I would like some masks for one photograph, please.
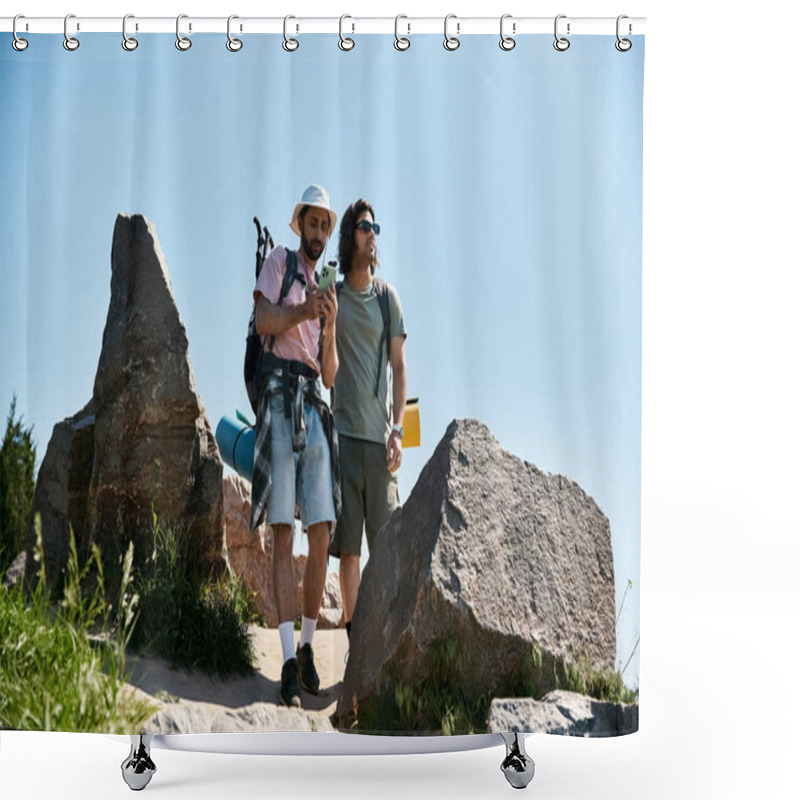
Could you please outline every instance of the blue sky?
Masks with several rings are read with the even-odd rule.
[[[371,200],[382,228],[379,244],[382,276],[398,288],[406,317],[409,394],[421,397],[422,447],[407,451],[399,479],[403,499],[452,418],[470,416],[483,419],[503,446],[546,471],[570,475],[594,498],[611,521],[618,601],[629,579],[635,580],[619,625],[618,655],[624,662],[638,637],[641,409],[641,205],[643,37],[628,54],[615,51],[613,36],[575,36],[567,53],[555,52],[550,36],[526,36],[511,53],[501,52],[495,36],[464,36],[458,52],[446,53],[438,36],[418,36],[405,54],[394,51],[392,36],[361,36],[353,52],[341,53],[335,36],[305,36],[297,53],[285,54],[278,36],[248,37],[241,53],[228,53],[222,36],[196,35],[190,52],[178,53],[171,34],[147,35],[133,54],[121,50],[118,34],[87,34],[75,54],[64,51],[61,36],[30,35],[28,51],[16,54],[5,33],[0,38],[0,409],[5,417],[14,393],[43,455],[54,423],[79,410],[90,399],[109,299],[111,237],[117,212],[142,213],[155,223],[189,341],[196,382],[213,428],[222,415],[249,408],[242,380],[243,345],[253,286],[254,213],[268,223],[277,243],[297,245],[287,223],[303,189],[312,181],[326,185],[338,213],[361,195]],[[638,656],[625,677],[638,684]],[[326,257],[335,257],[335,235]]]

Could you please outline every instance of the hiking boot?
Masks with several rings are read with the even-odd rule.
[[[300,681],[301,686],[309,692],[316,695],[319,691],[320,680],[314,664],[313,651],[310,644],[308,643],[297,649],[297,662],[299,667]]]
[[[298,662],[296,658],[292,658],[285,662],[282,669],[281,678],[280,698],[285,705],[297,707],[301,706]]]

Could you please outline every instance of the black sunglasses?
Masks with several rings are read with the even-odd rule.
[[[377,223],[372,223],[365,219],[357,223],[356,227],[361,229],[364,233],[368,234],[374,230],[376,236],[380,234],[380,225]]]

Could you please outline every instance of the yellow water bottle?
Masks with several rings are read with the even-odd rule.
[[[403,420],[403,437],[401,442],[403,449],[420,446],[421,436],[419,404],[419,399],[415,397],[407,400]]]

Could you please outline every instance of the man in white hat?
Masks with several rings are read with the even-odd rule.
[[[256,304],[256,328],[265,343],[256,374],[259,391],[252,501],[251,532],[265,521],[273,530],[273,579],[283,657],[280,696],[285,705],[300,706],[300,686],[315,695],[319,690],[319,680],[314,663],[312,643],[325,585],[331,528],[341,505],[338,475],[338,449],[332,415],[321,395],[319,377],[326,388],[332,387],[338,366],[335,336],[338,303],[333,285],[325,293],[318,288],[314,269],[336,224],[336,215],[331,209],[327,190],[312,184],[296,206],[289,226],[300,238],[300,247],[296,252],[278,245],[264,261],[253,293]],[[294,648],[294,586],[292,557],[296,508],[308,537],[309,552],[303,579],[303,607],[299,646]]]

